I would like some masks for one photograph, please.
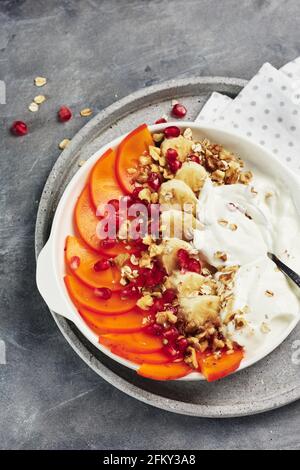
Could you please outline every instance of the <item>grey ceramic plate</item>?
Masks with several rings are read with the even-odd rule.
[[[270,355],[255,365],[221,381],[210,384],[203,382],[157,382],[142,378],[132,371],[109,359],[87,341],[71,322],[56,314],[51,312],[57,324],[65,338],[81,358],[99,375],[116,387],[129,395],[154,406],[170,411],[189,415],[205,417],[227,417],[247,415],[262,412],[282,406],[300,398],[300,366],[293,363],[292,358],[294,341],[300,337],[300,325],[296,328],[288,339]],[[233,97],[247,84],[244,80],[217,77],[213,78],[204,77],[171,81],[139,91],[114,104],[97,115],[72,139],[72,143],[59,157],[46,183],[40,202],[36,225],[36,255],[38,255],[49,235],[53,216],[58,202],[67,184],[78,168],[78,161],[87,159],[103,145],[118,136],[131,130],[142,122],[151,123],[170,109],[170,100],[176,98],[185,103],[188,109],[187,120],[194,120],[212,91],[220,91]]]

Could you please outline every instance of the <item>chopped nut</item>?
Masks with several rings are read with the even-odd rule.
[[[80,115],[83,117],[87,117],[91,116],[93,112],[91,108],[85,108],[80,111]]]
[[[139,193],[139,199],[144,200],[150,203],[151,201],[151,193],[150,189],[146,188],[142,189]]]
[[[151,258],[157,256],[161,255],[163,251],[163,245],[159,245],[153,244],[150,246],[149,253],[149,254]]]
[[[223,183],[225,176],[226,173],[224,171],[217,169],[219,170],[214,171],[211,175],[212,182],[213,181],[219,183]]]
[[[147,245],[151,245],[153,242],[153,240],[151,236],[150,235],[146,235],[142,240],[143,240],[143,244]]]
[[[235,231],[239,228],[238,227],[236,224],[230,224],[229,227],[230,230]]]
[[[137,173],[137,169],[135,168],[128,168],[127,171],[127,173],[131,175],[132,174],[133,174]]]
[[[47,98],[43,95],[38,95],[34,97],[33,101],[37,104],[38,104],[38,105],[43,103],[46,99]]]
[[[262,333],[266,334],[270,332],[271,330],[267,323],[263,322],[262,323],[260,329]]]
[[[161,154],[161,151],[159,147],[151,146],[150,144],[149,149],[149,153],[152,158],[154,161],[158,161],[159,158]]]
[[[144,252],[139,260],[139,267],[143,267],[150,268],[152,267],[152,260],[150,256],[146,251],[145,254]]]
[[[33,102],[28,106],[28,109],[32,112],[37,112],[39,108],[39,105],[37,103]]]
[[[196,352],[194,348],[190,346],[188,346],[186,350],[186,354],[187,354],[184,360],[186,363],[187,364],[193,368],[196,369],[198,368],[198,364]]]
[[[158,202],[159,198],[159,194],[157,192],[153,192],[152,194],[151,192],[151,203],[157,204],[156,203]]]
[[[270,290],[266,290],[265,293],[265,295],[269,297],[273,297],[274,296],[274,292]]]
[[[59,145],[59,148],[63,150],[68,147],[71,141],[69,140],[71,139],[64,139],[59,143],[58,147]]]
[[[158,143],[162,141],[164,138],[164,133],[154,133],[152,136],[152,137],[154,141],[154,142]]]
[[[167,323],[174,324],[177,322],[177,316],[171,311],[165,310],[167,311],[159,312],[156,315],[156,322],[159,324],[163,325]]]
[[[143,166],[145,166],[151,164],[152,161],[150,157],[149,156],[145,156],[143,155],[139,157],[139,163]]]
[[[223,349],[225,346],[225,344],[223,340],[219,340],[218,338],[214,338],[213,343],[214,348],[217,349]]]
[[[136,265],[140,264],[139,263],[139,261],[133,253],[130,257],[130,260],[131,264]]]
[[[124,265],[129,258],[129,254],[127,253],[120,253],[120,254],[114,257],[114,261],[115,265],[119,267],[120,268]]]
[[[245,184],[249,184],[253,177],[253,173],[250,171],[246,171],[248,172],[244,172],[240,173],[239,180],[241,183]]]
[[[226,227],[228,225],[228,221],[223,219],[219,219],[218,221],[219,225]]]
[[[184,137],[189,140],[192,140],[192,132],[191,128],[186,128],[184,132],[183,133],[183,137]]]
[[[143,310],[147,310],[152,306],[154,302],[152,297],[148,294],[143,296],[137,301],[137,306]]]
[[[226,262],[228,258],[226,253],[221,251],[218,251],[214,253],[214,256],[215,258],[223,261]]]
[[[47,83],[47,79],[45,77],[41,77],[39,76],[34,79],[34,82],[37,87],[41,87],[45,85]]]

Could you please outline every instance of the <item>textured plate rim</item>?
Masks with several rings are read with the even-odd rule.
[[[85,145],[87,137],[89,142],[98,135],[97,124],[103,121],[102,133],[110,124],[105,125],[105,121],[111,121],[114,115],[121,111],[116,120],[129,114],[135,110],[139,103],[145,107],[147,99],[153,103],[162,101],[176,95],[185,96],[191,96],[194,92],[189,89],[204,86],[218,86],[242,88],[246,85],[247,80],[224,77],[206,77],[196,78],[195,77],[177,80],[172,80],[137,91],[112,104],[99,113],[84,126],[73,138],[70,145],[57,159],[45,183],[40,200],[37,213],[35,235],[35,251],[36,259],[45,242],[43,231],[47,222],[47,216],[46,209],[49,205],[49,194],[52,195],[59,168],[69,168],[79,152],[78,148]],[[57,325],[64,337],[73,349],[88,366],[109,383],[133,398],[161,409],[180,414],[208,418],[220,418],[246,416],[260,413],[275,409],[293,402],[300,398],[300,387],[297,386],[274,397],[268,397],[257,402],[250,402],[246,404],[214,405],[208,405],[194,404],[167,398],[140,388],[120,376],[92,355],[88,348],[80,340],[71,327],[68,321],[61,316],[50,310]]]

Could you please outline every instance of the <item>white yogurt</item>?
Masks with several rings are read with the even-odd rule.
[[[196,230],[194,234],[194,244],[212,266],[217,267],[224,264],[240,266],[235,278],[234,296],[235,300],[234,311],[247,306],[249,311],[243,316],[247,321],[247,326],[239,330],[234,330],[233,325],[229,325],[229,331],[233,339],[252,352],[265,345],[273,343],[296,318],[300,317],[299,289],[294,287],[267,256],[268,251],[275,253],[280,259],[297,272],[300,272],[300,218],[288,191],[279,181],[274,181],[257,171],[253,180],[248,186],[241,184],[214,186],[208,178],[199,196],[198,211],[198,219],[204,225],[204,230]],[[227,262],[216,258],[215,253],[219,251],[227,253]]]

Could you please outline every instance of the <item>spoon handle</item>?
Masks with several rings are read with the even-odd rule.
[[[300,287],[300,276],[279,259],[278,260],[277,256],[272,253],[268,253],[268,255],[279,268],[282,271],[299,287]]]

